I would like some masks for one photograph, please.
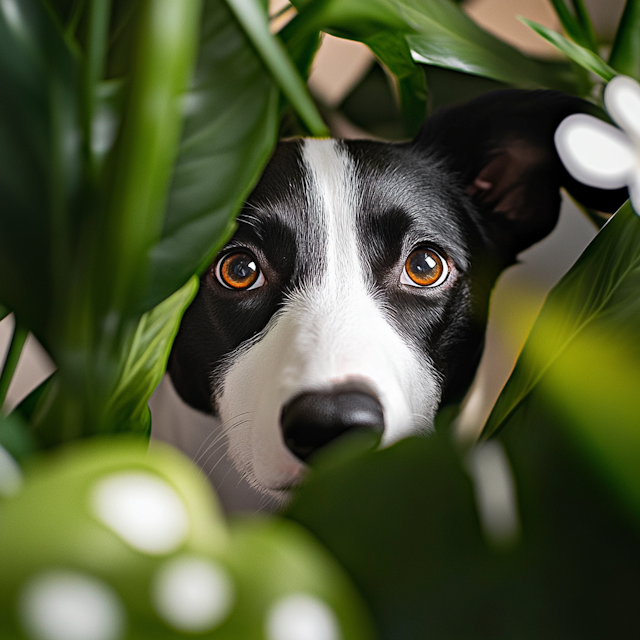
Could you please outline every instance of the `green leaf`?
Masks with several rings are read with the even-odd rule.
[[[20,414],[13,413],[7,416],[0,414],[0,447],[4,448],[17,462],[21,463],[29,458],[36,450],[36,444],[30,433],[26,422]]]
[[[364,39],[364,42],[395,77],[397,81],[404,126],[407,135],[415,135],[426,118],[427,88],[424,70],[414,63],[408,44],[401,33],[383,32]]]
[[[586,42],[585,46],[596,53],[598,53],[597,44],[597,39],[591,19],[583,0],[572,0],[572,4],[578,21],[584,33]]]
[[[458,8],[446,0],[437,0],[424,5],[417,0],[400,0],[404,15],[414,25],[416,32],[407,36],[407,40],[416,60],[429,64],[489,78],[516,86],[528,88],[551,88],[579,94],[582,89],[577,79],[566,74],[566,70],[549,66],[526,56],[514,48],[483,30]]]
[[[565,435],[542,422],[534,428],[505,432],[507,474],[497,473],[496,454],[483,463],[485,483],[475,473],[472,480],[454,444],[440,434],[423,438],[410,438],[380,451],[339,460],[340,450],[314,467],[288,509],[287,515],[307,527],[334,555],[357,583],[377,622],[380,640],[487,638],[501,639],[546,637],[551,619],[555,628],[568,630],[563,637],[605,638],[612,623],[616,627],[611,637],[624,637],[627,629],[637,629],[637,605],[627,594],[634,591],[640,569],[639,530],[615,502],[585,459]],[[482,531],[497,533],[505,508],[505,496],[497,486],[507,486],[515,497],[515,520],[520,522],[521,535],[487,544]],[[491,508],[481,508],[480,494],[492,499],[496,520],[490,521]],[[510,483],[509,465],[515,478]]]
[[[426,85],[423,71],[413,60],[403,35],[413,29],[402,16],[396,3],[389,0],[376,0],[368,3],[358,0],[327,0],[323,2],[294,2],[299,11],[298,15],[280,32],[288,48],[296,58],[299,68],[305,67],[313,36],[321,31],[340,37],[365,43],[396,78],[405,128],[408,135],[414,135],[426,117]]]
[[[2,320],[6,317],[11,313],[9,309],[8,309],[0,303],[0,321]]]
[[[616,71],[607,64],[597,55],[591,51],[571,41],[552,30],[539,24],[525,18],[520,17],[519,19],[564,54],[579,65],[603,78],[607,82],[617,75]]]
[[[595,41],[595,37],[591,38],[589,33],[584,30],[582,23],[578,17],[573,15],[567,6],[565,0],[550,0],[553,6],[563,28],[572,40],[584,47],[597,54],[597,46]]]
[[[569,272],[551,292],[531,332],[511,376],[496,403],[483,432],[483,437],[488,437],[509,426],[524,402],[534,413],[538,404],[528,400],[534,393],[552,406],[580,447],[584,448],[640,515],[640,430],[637,425],[640,411],[640,338],[637,323],[640,311],[640,220],[627,202],[605,226]]]
[[[148,266],[148,251],[160,239],[166,195],[178,147],[183,119],[182,107],[196,49],[201,4],[199,0],[167,0],[161,3],[145,0],[140,7],[137,36],[132,54],[133,67],[126,86],[125,109],[118,137],[108,164],[108,171],[102,186],[106,202],[104,237],[93,287],[101,292],[98,301],[105,316],[125,316],[136,313],[144,296]]]
[[[609,59],[609,65],[618,72],[640,80],[640,0],[627,0],[626,5],[619,24]]]
[[[151,278],[142,308],[148,310],[179,288],[197,271],[205,268],[233,229],[230,221],[255,184],[275,145],[278,126],[278,90],[246,35],[222,0],[205,0],[202,20],[199,55],[191,87],[185,101],[186,117],[178,157],[173,173],[161,238],[151,249]]]
[[[80,133],[76,99],[78,83],[76,62],[49,14],[38,0],[0,3],[0,173],[0,299],[20,316],[21,320],[45,343],[55,295],[54,284],[69,259],[69,238],[68,217],[72,202],[77,195],[80,177]]]
[[[225,0],[260,55],[263,61],[289,101],[296,110],[313,135],[318,136],[328,135],[327,129],[313,102],[306,86],[279,40],[272,36],[269,30],[268,16],[257,0]]]
[[[149,410],[147,404],[153,392],[160,382],[165,371],[172,344],[179,327],[182,316],[198,290],[198,278],[194,276],[179,290],[141,318],[128,351],[121,375],[106,407],[107,417],[104,422],[109,425],[111,433],[131,431],[149,435],[151,426]]]

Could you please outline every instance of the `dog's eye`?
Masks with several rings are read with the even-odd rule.
[[[236,290],[245,290],[254,289],[264,284],[264,277],[261,272],[255,257],[248,253],[239,251],[228,254],[220,259],[216,266],[215,273],[218,280],[224,287]]]
[[[448,275],[448,266],[446,261],[436,252],[432,249],[423,247],[415,250],[409,255],[405,263],[404,269],[400,279],[401,283],[416,287],[434,287],[443,283]]]

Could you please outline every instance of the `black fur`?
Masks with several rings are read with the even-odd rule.
[[[564,117],[577,112],[593,112],[595,108],[581,100],[550,91],[529,92],[506,90],[485,95],[464,105],[443,109],[427,121],[414,141],[400,144],[348,140],[342,144],[355,161],[361,190],[356,225],[371,289],[375,291],[393,323],[408,342],[431,356],[443,380],[444,402],[460,399],[469,387],[482,353],[491,287],[502,270],[514,262],[518,253],[547,235],[557,223],[562,185],[585,205],[612,212],[627,198],[626,189],[608,192],[582,186],[567,175],[553,147],[553,132]],[[241,245],[253,251],[264,269],[268,285],[241,295],[218,284],[211,268],[202,275],[200,291],[184,318],[170,358],[169,371],[177,391],[188,404],[204,412],[215,412],[210,393],[220,383],[219,376],[225,356],[258,335],[285,302],[287,293],[315,278],[323,269],[321,254],[324,230],[314,222],[313,205],[306,196],[306,182],[299,141],[282,141],[238,219],[238,230],[225,250]],[[414,245],[427,242],[454,263],[459,277],[447,287],[409,291],[397,285],[396,271]]]

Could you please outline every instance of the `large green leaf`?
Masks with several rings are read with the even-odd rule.
[[[164,374],[172,344],[179,327],[183,313],[191,302],[198,289],[198,278],[194,276],[179,290],[141,318],[129,348],[124,366],[117,384],[105,409],[107,416],[105,422],[109,427],[109,432],[135,432],[149,435],[151,426],[150,415],[147,403]]]
[[[521,17],[520,20],[532,29],[556,48],[572,60],[582,67],[596,74],[608,82],[616,75],[616,71],[607,64],[597,55],[588,49],[573,42],[552,30],[533,21]]]
[[[561,67],[553,67],[528,57],[516,49],[483,30],[458,7],[448,0],[436,0],[426,3],[415,0],[398,0],[409,23],[415,27],[415,33],[408,35],[407,40],[416,60],[429,64],[486,77],[515,86],[531,88],[550,88],[575,93],[586,91],[580,78]]]
[[[609,59],[609,65],[618,72],[640,80],[640,0],[627,0],[626,5],[619,24]]]
[[[562,431],[557,432],[543,421],[534,429],[505,432],[507,464],[497,443],[474,454],[474,482],[454,446],[445,435],[408,439],[384,450],[337,462],[333,459],[318,462],[287,513],[317,536],[347,569],[366,599],[377,623],[381,640],[393,640],[482,638],[488,640],[534,639],[546,637],[552,629],[561,638],[633,637],[640,629],[637,613],[637,573],[640,569],[640,531],[615,502],[587,462]],[[487,545],[483,532],[498,534],[501,514],[515,515],[512,533]],[[509,486],[508,463],[513,469],[516,508],[502,496],[501,486]]]
[[[197,0],[167,0],[161,3],[144,0],[140,7],[136,40],[133,44],[133,66],[126,85],[125,106],[119,133],[102,187],[106,201],[104,237],[100,243],[99,265],[93,285],[101,288],[100,297],[105,299],[105,315],[136,313],[145,290],[149,249],[159,240],[162,228],[165,200],[182,128],[184,93],[190,77],[197,44],[201,3]]]
[[[0,202],[0,299],[20,316],[23,322],[44,340],[55,293],[53,279],[59,274],[68,255],[70,230],[66,227],[69,208],[78,191],[80,175],[80,135],[76,99],[78,83],[76,62],[50,16],[38,0],[0,3]]]
[[[256,181],[276,142],[278,123],[278,89],[245,33],[222,0],[205,0],[202,20],[199,56],[191,88],[185,100],[186,117],[178,158],[174,169],[161,239],[151,250],[151,279],[144,299],[143,310],[150,309],[185,283],[196,271],[205,267],[233,228],[230,221]]]
[[[535,412],[538,405],[551,405],[580,445],[590,452],[604,472],[619,488],[640,516],[640,333],[637,326],[640,313],[640,222],[628,202],[603,228],[575,265],[550,294],[535,324],[518,361],[486,424],[483,435],[488,437],[506,427],[526,401],[529,412]],[[546,398],[545,403],[529,400],[533,393],[537,399]]]

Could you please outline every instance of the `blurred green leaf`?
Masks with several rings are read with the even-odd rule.
[[[0,446],[7,450],[12,457],[19,463],[26,461],[36,450],[36,444],[30,433],[27,422],[18,413],[13,413],[7,416],[0,414]]]
[[[185,283],[193,273],[206,267],[233,229],[230,219],[240,206],[257,180],[275,145],[278,125],[278,90],[246,35],[222,0],[205,0],[202,17],[199,56],[190,90],[185,101],[186,117],[177,162],[174,168],[161,239],[151,250],[151,279],[144,299],[143,310],[149,310]]]
[[[572,40],[596,54],[597,54],[597,46],[593,29],[589,30],[590,20],[586,31],[579,17],[574,15],[567,6],[565,0],[550,0],[553,6],[563,28]],[[585,10],[584,14],[588,20],[588,15]],[[585,6],[582,6],[583,11]]]
[[[640,314],[640,221],[628,202],[609,221],[574,266],[550,294],[535,324],[518,361],[485,426],[483,436],[488,437],[506,427],[522,405],[534,391],[538,399],[543,395],[563,419],[563,423],[581,447],[585,448],[640,517],[640,397],[640,335],[637,330],[637,319]],[[528,401],[529,411],[535,411],[536,402]]]
[[[263,7],[255,0],[226,0],[228,5],[241,25],[272,75],[291,104],[296,110],[314,136],[324,136],[329,135],[327,129],[310,96],[306,86],[281,43],[278,39],[271,35],[269,28],[268,17]]]
[[[565,349],[589,327],[604,320],[610,324],[610,328],[629,329],[625,324],[640,307],[640,300],[633,286],[640,286],[640,221],[627,202],[607,223],[571,269],[551,292],[531,332],[512,375],[495,405],[483,432],[483,437],[489,437],[501,429],[526,396],[540,381],[547,371],[562,354]],[[635,354],[640,348],[640,341],[637,337],[627,347]]]
[[[528,19],[520,17],[519,19],[569,58],[582,67],[594,73],[603,78],[607,82],[617,75],[616,71],[607,64],[596,54],[582,46],[571,41],[552,30]]]
[[[150,413],[147,404],[153,392],[160,382],[165,372],[170,351],[184,312],[193,299],[198,289],[198,278],[194,276],[180,289],[141,318],[128,351],[125,363],[116,387],[113,392],[105,409],[107,417],[105,422],[111,426],[109,432],[133,432],[149,435],[151,426]]]
[[[69,211],[78,192],[80,176],[80,133],[76,99],[78,84],[77,64],[49,14],[38,0],[0,3],[0,151],[0,192],[2,196],[2,214],[0,220],[0,299],[20,316],[23,321],[45,344],[50,327],[55,280],[64,271],[69,259]]]
[[[0,321],[4,319],[6,317],[11,313],[10,310],[5,307],[0,303]]]
[[[387,449],[341,461],[337,450],[315,468],[289,508],[288,515],[314,533],[345,567],[365,597],[376,621],[381,640],[482,638],[488,640],[536,639],[547,636],[551,628],[562,638],[632,637],[640,628],[637,612],[637,573],[640,569],[640,535],[585,460],[563,433],[543,421],[528,428],[514,428],[504,432],[508,460],[514,473],[513,485],[522,534],[513,544],[501,547],[486,545],[478,515],[488,516],[475,496],[486,495],[502,508],[500,493],[491,494],[491,482],[472,482],[458,451],[443,435],[407,439]]]
[[[609,65],[618,72],[640,80],[640,0],[627,0],[626,5],[619,24],[609,59]]]

